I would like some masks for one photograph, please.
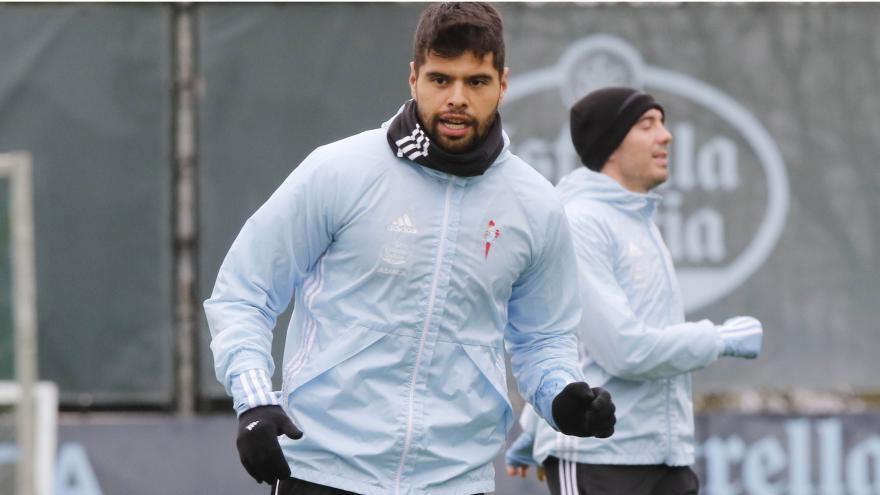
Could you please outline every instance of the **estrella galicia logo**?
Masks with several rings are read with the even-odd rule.
[[[683,294],[686,311],[693,311],[718,300],[740,285],[764,263],[783,231],[789,203],[788,179],[781,153],[765,128],[745,107],[719,89],[685,74],[645,64],[639,52],[624,40],[610,35],[596,35],[581,39],[570,45],[555,65],[511,77],[503,111],[505,129],[511,135],[514,151],[554,183],[581,164],[572,146],[567,119],[571,105],[592,90],[607,86],[622,85],[636,87],[652,93],[666,107],[668,127],[672,133],[670,180],[658,190],[664,197],[656,219],[675,263]]]

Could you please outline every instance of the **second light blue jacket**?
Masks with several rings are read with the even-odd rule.
[[[211,298],[205,302],[217,376],[234,398],[239,413],[258,404],[281,403],[305,434],[298,442],[280,438],[294,477],[363,494],[470,494],[494,490],[493,459],[502,446],[513,418],[507,392],[503,345],[506,340],[520,392],[547,418],[553,397],[568,383],[584,379],[578,364],[574,331],[580,317],[574,254],[563,209],[551,184],[506,148],[483,176],[460,178],[428,169],[393,154],[383,129],[375,129],[317,149],[300,164],[266,203],[247,221],[224,260]],[[287,332],[283,367],[283,391],[272,394],[267,385],[275,367],[270,354],[273,326],[293,296],[295,307]]]
[[[520,421],[524,428],[534,429],[533,455],[540,464],[549,455],[575,462],[597,464],[651,464],[688,465],[694,462],[694,423],[690,373],[715,361],[724,349],[719,329],[709,320],[686,323],[681,295],[670,256],[653,220],[659,198],[656,194],[639,194],[627,190],[609,176],[580,167],[562,179],[558,186],[570,224],[580,273],[583,317],[578,334],[582,344],[581,357],[587,382],[593,387],[600,386],[609,391],[616,406],[617,422],[614,435],[607,439],[569,437],[559,433],[533,417],[534,412],[527,408]]]

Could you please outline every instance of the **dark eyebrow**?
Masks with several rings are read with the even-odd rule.
[[[466,78],[468,80],[478,80],[483,79],[492,81],[493,75],[490,73],[479,73],[477,74],[471,75]],[[453,78],[451,75],[437,71],[431,71],[426,73],[426,77],[441,77],[449,79]]]
[[[471,80],[480,79],[492,80],[493,79],[493,75],[489,73],[479,73],[481,74],[477,74],[467,77]]]

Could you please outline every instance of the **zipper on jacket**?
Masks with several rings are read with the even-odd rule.
[[[671,378],[664,379],[665,396],[665,416],[667,429],[666,440],[666,461],[669,462],[671,457],[673,438],[672,423],[670,406],[672,382]],[[655,227],[650,217],[645,219],[648,233],[660,258],[666,278],[668,289],[671,293],[674,289],[668,264],[663,252],[662,241],[658,240],[658,236],[652,227]]]
[[[671,416],[671,408],[670,408],[672,380],[671,378],[666,378],[666,411],[667,433],[667,444],[666,463],[671,462],[672,450],[673,436]]]
[[[432,322],[435,301],[440,269],[445,252],[452,192],[455,184],[455,178],[451,176],[446,192],[440,242],[437,253],[425,320],[419,341],[419,346],[415,362],[410,385],[407,425],[403,449],[395,481],[395,494],[399,495],[401,481],[407,455],[411,446],[414,417],[415,388],[428,331]]]

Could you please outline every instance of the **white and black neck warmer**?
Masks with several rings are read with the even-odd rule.
[[[426,131],[419,122],[417,108],[415,100],[409,100],[403,110],[394,119],[388,127],[387,139],[392,151],[399,157],[404,157],[423,166],[461,177],[469,177],[481,175],[492,165],[503,149],[503,141],[500,116],[496,111],[495,119],[485,139],[473,150],[463,153],[450,153],[442,149],[432,141]]]

